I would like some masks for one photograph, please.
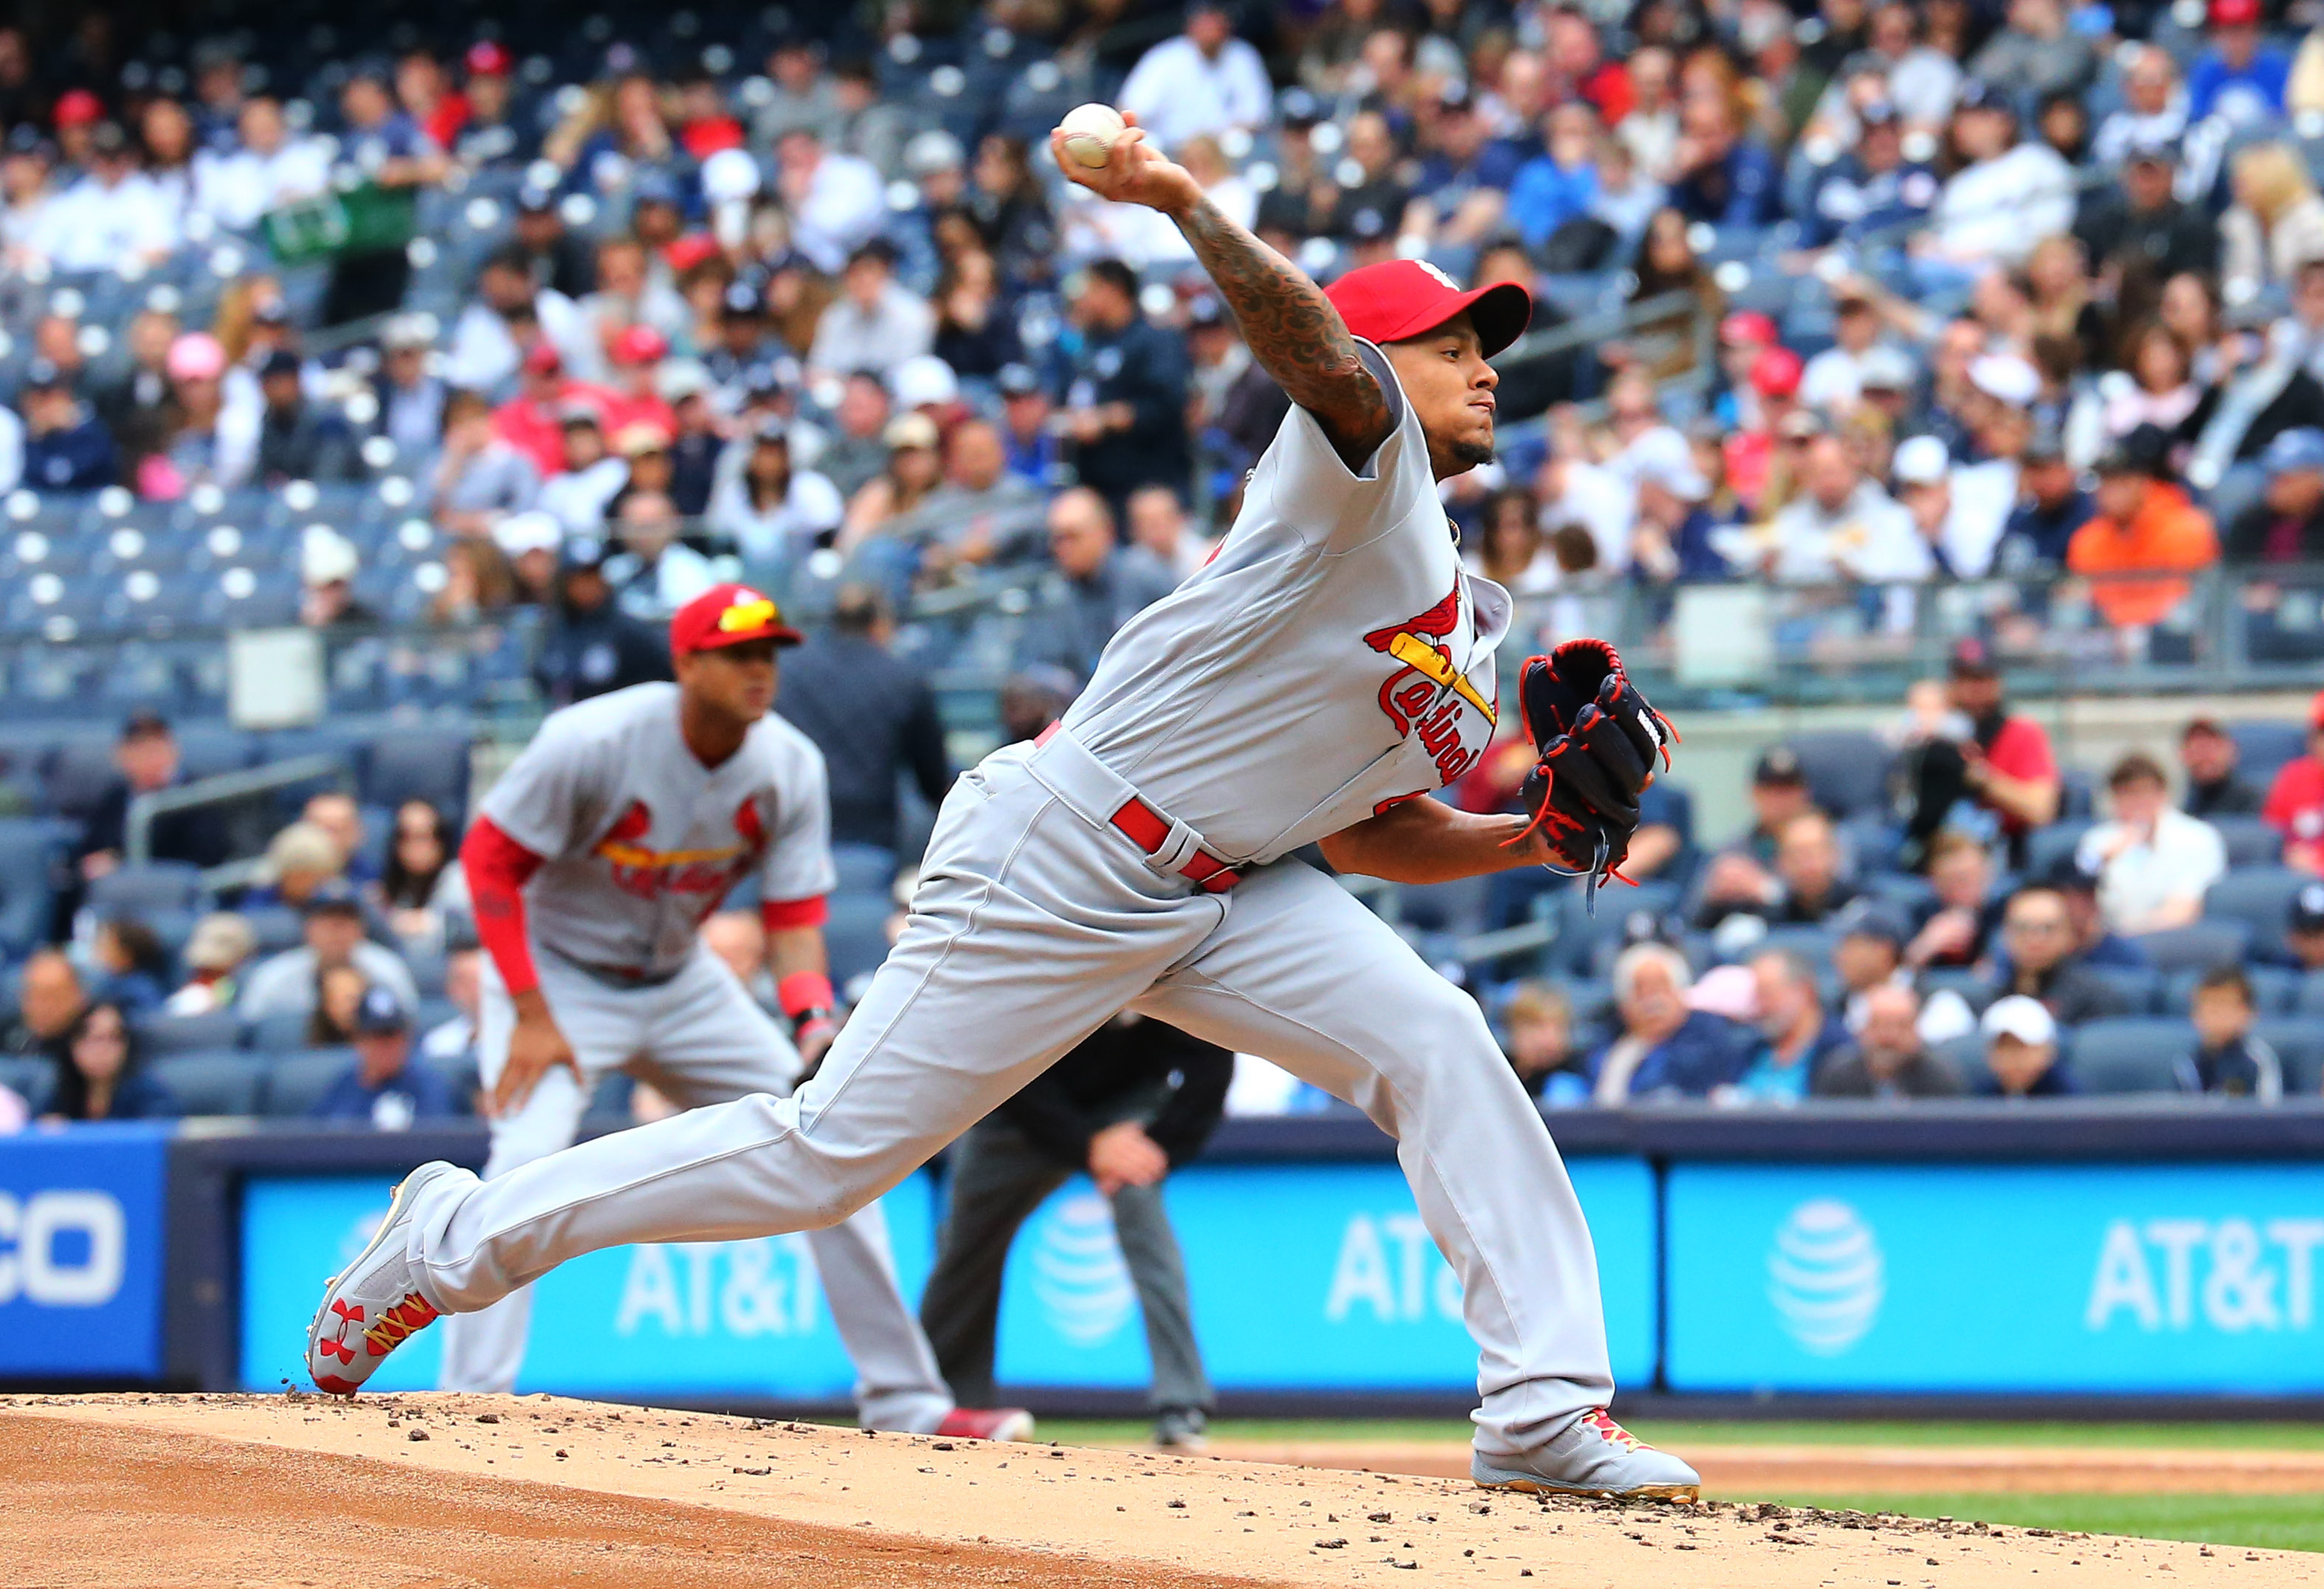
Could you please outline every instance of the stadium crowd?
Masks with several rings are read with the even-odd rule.
[[[1499,960],[1471,974],[1545,1100],[2096,1090],[2317,1091],[2324,1004],[2324,769],[2312,734],[2236,771],[2238,725],[2190,724],[2177,771],[2126,758],[2093,800],[2001,686],[2077,604],[2122,661],[2172,661],[2199,644],[2200,576],[2229,569],[2248,653],[2288,662],[2324,656],[2301,582],[2324,540],[2324,35],[2301,6],[1640,0],[1608,5],[1344,0],[1267,8],[995,0],[978,5],[606,13],[535,32],[333,16],[189,40],[97,7],[60,32],[0,23],[1,633],[47,642],[281,621],[344,634],[504,626],[548,706],[666,673],[660,621],[694,593],[739,573],[831,623],[788,669],[783,704],[824,746],[875,922],[899,856],[898,775],[935,794],[952,770],[918,661],[968,652],[1004,671],[1003,734],[1055,714],[1120,624],[1200,564],[1285,409],[1169,224],[1065,185],[1046,158],[1046,129],[1080,101],[1119,103],[1232,215],[1321,277],[1394,254],[1536,290],[1537,338],[1504,361],[1501,459],[1445,487],[1471,564],[1521,597],[1516,654],[1627,613],[1668,624],[1679,587],[1738,581],[1799,586],[1821,622],[1878,633],[1914,623],[1916,587],[1995,580],[1945,678],[1917,686],[1894,730],[1831,754],[1772,746],[1755,774],[1746,837],[1706,855],[1678,791],[1661,790],[1628,868],[1642,892],[1589,909],[1538,879],[1403,902],[1416,936],[1539,918],[1559,924],[1539,978]],[[272,841],[249,893],[146,903],[117,870],[128,798],[185,778],[170,723],[133,716],[115,749],[119,782],[73,808],[70,867],[21,965],[9,1049],[53,1066],[46,1108],[94,1118],[169,1107],[167,1090],[392,1124],[465,1108],[474,998],[450,801],[318,794]],[[228,843],[197,810],[156,826],[158,862],[215,866]],[[1473,771],[1453,798],[1503,805],[1517,782],[1506,755]],[[320,1048],[310,1076],[245,1058]]]

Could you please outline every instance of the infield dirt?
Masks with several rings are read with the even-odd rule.
[[[528,1397],[379,1396],[350,1403],[309,1396],[134,1396],[0,1398],[0,1582],[22,1589],[175,1585],[558,1586],[954,1585],[1179,1585],[1514,1583],[1833,1588],[2087,1582],[2265,1585],[2324,1583],[2324,1557],[1714,1501],[1701,1507],[1633,1508],[1480,1492],[1462,1481],[1041,1445],[977,1445]]]

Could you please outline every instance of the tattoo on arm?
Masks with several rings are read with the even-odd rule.
[[[1283,386],[1291,400],[1314,415],[1343,458],[1353,467],[1372,453],[1391,431],[1390,410],[1379,382],[1360,360],[1356,342],[1338,311],[1311,278],[1204,198],[1174,217],[1233,313],[1254,360]]]

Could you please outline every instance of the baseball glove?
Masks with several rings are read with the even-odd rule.
[[[1530,822],[1511,845],[1540,828],[1561,865],[1588,879],[1592,900],[1597,883],[1618,872],[1639,823],[1639,795],[1655,776],[1657,754],[1666,767],[1678,735],[1628,679],[1615,648],[1600,640],[1565,642],[1546,656],[1533,656],[1523,664],[1518,686],[1523,725],[1539,757],[1520,790]]]

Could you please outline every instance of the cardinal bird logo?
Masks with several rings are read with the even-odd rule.
[[[1404,665],[1379,686],[1379,704],[1400,736],[1417,735],[1436,763],[1441,783],[1450,784],[1468,771],[1480,753],[1461,744],[1460,721],[1462,702],[1477,707],[1489,726],[1497,719],[1497,709],[1457,670],[1448,647],[1439,643],[1453,632],[1459,622],[1461,593],[1457,585],[1443,600],[1411,619],[1366,633],[1365,644]]]

